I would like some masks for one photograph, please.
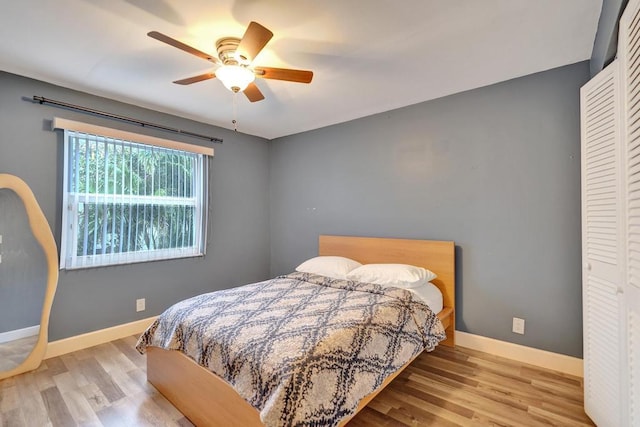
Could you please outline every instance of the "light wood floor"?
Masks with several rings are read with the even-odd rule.
[[[440,347],[432,353],[422,355],[349,423],[349,427],[376,426],[562,426],[592,425],[582,409],[581,379],[552,372],[463,348],[452,349]],[[134,350],[135,336],[44,361],[37,371],[0,381],[0,426],[190,426],[189,422],[151,386],[146,382],[145,359]]]

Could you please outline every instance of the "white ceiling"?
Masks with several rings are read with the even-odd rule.
[[[256,21],[273,31],[274,37],[254,61],[254,65],[314,70],[314,78],[311,85],[260,79],[256,83],[267,99],[251,104],[243,95],[237,98],[238,131],[271,139],[330,125],[588,59],[592,51],[602,0],[331,0],[322,1],[298,0],[22,0],[3,1],[0,19],[0,69],[52,83],[232,129],[233,95],[215,79],[183,87],[170,82],[212,70],[211,63],[145,36],[154,29],[215,56],[215,40],[225,36],[241,37],[250,21]]]

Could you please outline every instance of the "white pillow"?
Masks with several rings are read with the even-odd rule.
[[[429,282],[437,277],[433,272],[424,268],[405,264],[367,264],[350,271],[347,275],[347,279],[362,282],[396,287],[408,289],[422,285]]]
[[[339,279],[346,279],[346,275],[352,270],[362,266],[362,264],[354,260],[345,257],[335,256],[319,256],[307,260],[301,264],[296,269],[296,271],[321,275]]]

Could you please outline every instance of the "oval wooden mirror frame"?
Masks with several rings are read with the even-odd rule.
[[[0,371],[0,380],[6,378],[35,369],[40,365],[46,352],[48,341],[48,329],[50,312],[58,281],[58,257],[56,244],[48,222],[45,217],[31,189],[22,179],[10,174],[0,174],[0,189],[8,189],[14,191],[21,200],[26,210],[32,234],[43,250],[47,264],[47,278],[38,338],[34,348],[20,365],[8,371]]]

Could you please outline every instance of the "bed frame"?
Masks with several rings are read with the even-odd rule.
[[[259,412],[237,394],[229,384],[213,373],[178,351],[170,351],[150,346],[147,350],[147,378],[169,401],[197,426],[264,427],[259,417]],[[447,338],[441,345],[455,346],[455,254],[454,241],[438,241],[360,237],[332,236],[320,235],[318,255],[331,255],[344,256],[364,263],[404,263],[428,268],[439,276],[432,282],[442,291],[444,307],[438,316],[445,327]],[[363,399],[358,406],[358,412],[363,408],[403,370],[412,362],[410,361],[388,378],[384,382],[378,389]],[[339,426],[344,426],[350,419],[346,419]]]

